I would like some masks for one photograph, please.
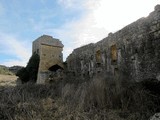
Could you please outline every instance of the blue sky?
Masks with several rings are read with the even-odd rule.
[[[71,53],[74,48],[87,44],[91,42],[96,42],[102,39],[107,36],[109,32],[114,32],[122,28],[128,24],[140,18],[148,15],[152,10],[153,12],[155,4],[160,4],[160,0],[120,0],[122,1],[114,0],[0,0],[0,64],[9,66],[16,65],[26,65],[31,55],[32,47],[32,41],[44,34],[50,35],[61,40],[65,47],[63,51],[64,55],[64,59]]]

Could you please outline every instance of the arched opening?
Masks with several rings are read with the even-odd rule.
[[[59,69],[63,70],[64,69],[60,66],[56,64],[56,65],[51,66],[48,70],[53,71],[55,72]]]

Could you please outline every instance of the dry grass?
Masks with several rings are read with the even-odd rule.
[[[0,86],[7,86],[5,85],[10,86],[15,86],[16,84],[17,76],[13,75],[1,75],[0,73]]]
[[[6,87],[7,86],[0,87],[0,120],[47,120],[54,119],[54,112],[57,108],[57,107],[55,102],[60,93],[58,92],[60,91],[58,86],[50,85],[23,85],[14,87],[10,86]]]
[[[98,78],[95,79],[91,81],[76,86],[73,84],[67,84],[63,87],[62,92],[62,102],[60,107],[58,113],[62,113],[60,115],[62,119],[88,120],[136,120],[134,119],[141,120],[145,120],[147,119],[156,111],[157,107],[154,102],[154,97],[150,95],[149,91],[147,91],[140,87],[133,84],[133,85],[128,83],[128,85],[126,86],[118,85],[113,81],[107,81],[104,79]]]
[[[122,84],[117,85],[114,81],[100,78],[96,78],[92,80],[78,85],[72,84],[67,84],[63,85],[61,81],[58,81],[51,85],[30,85],[32,84],[18,86],[12,87],[14,86],[6,86],[0,87],[0,120],[53,120],[112,120],[146,120],[158,110],[159,102],[155,102],[160,100],[157,96],[155,96],[145,89],[139,85],[132,83],[133,84],[128,83],[124,85]]]

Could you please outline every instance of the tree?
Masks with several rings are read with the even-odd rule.
[[[28,63],[26,67],[19,70],[16,75],[22,80],[22,83],[25,83],[29,81],[36,82],[37,78],[38,69],[39,65],[40,58],[38,54],[34,53],[30,58]]]
[[[37,78],[38,69],[39,67],[39,63],[40,59],[38,54],[34,53],[31,57],[26,67],[26,69],[29,73],[29,77],[31,81],[32,80],[36,82]]]
[[[27,70],[25,70],[27,69],[23,67],[23,68],[19,70],[16,74],[16,76],[18,76],[22,81],[22,83],[28,82],[29,78],[29,74]]]

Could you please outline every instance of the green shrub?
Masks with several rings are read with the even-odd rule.
[[[16,75],[21,79],[23,83],[26,82],[28,82],[29,78],[29,74],[27,70],[25,69],[27,68],[23,68],[19,70]]]
[[[34,81],[34,83],[37,79],[37,76],[39,64],[40,59],[38,54],[34,53],[31,57],[26,67],[27,72],[28,70],[29,75],[29,79]]]
[[[22,80],[22,83],[25,83],[29,81],[36,82],[37,78],[37,76],[39,64],[40,59],[38,54],[34,53],[29,60],[29,61],[26,67],[19,70],[16,75]]]

